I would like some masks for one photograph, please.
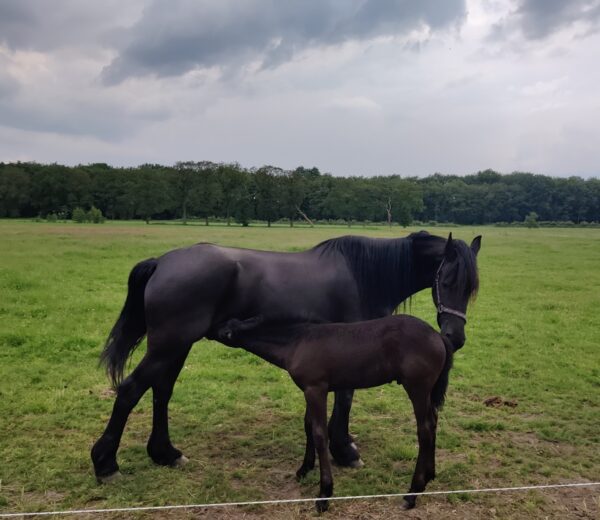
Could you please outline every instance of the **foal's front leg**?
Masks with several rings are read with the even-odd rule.
[[[412,390],[408,392],[412,402],[417,424],[417,431],[419,446],[417,461],[410,488],[408,493],[419,493],[425,490],[427,483],[435,477],[435,442],[437,421],[436,412],[431,402],[429,391]],[[412,495],[404,496],[404,500],[403,509],[410,509],[415,507],[416,500],[416,496]]]
[[[304,478],[308,472],[315,468],[315,448],[312,431],[312,426],[307,408],[304,420],[304,426],[306,437],[306,446],[304,459],[301,467],[297,470],[296,475],[298,479]]]
[[[328,451],[327,412],[327,387],[312,386],[305,389],[304,393],[307,405],[306,414],[310,421],[311,426],[312,438],[319,458],[320,472],[320,498],[327,498],[333,495],[333,482]],[[327,510],[329,505],[327,500],[317,500],[316,507],[318,512],[322,512]]]

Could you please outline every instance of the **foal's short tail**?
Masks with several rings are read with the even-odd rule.
[[[431,401],[433,406],[436,410],[441,409],[444,403],[446,391],[448,386],[449,378],[449,372],[452,367],[454,348],[449,339],[443,336],[442,337],[446,351],[446,356],[444,366],[431,392]]]
[[[126,361],[145,336],[146,332],[146,324],[144,306],[144,292],[147,283],[157,267],[157,259],[148,259],[137,264],[130,273],[128,283],[128,293],[121,313],[110,333],[99,361],[105,365],[114,387],[118,386],[122,379]]]

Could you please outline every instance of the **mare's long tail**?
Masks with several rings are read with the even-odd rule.
[[[157,259],[148,259],[137,264],[130,273],[128,281],[128,293],[121,313],[109,335],[99,361],[104,365],[114,387],[118,386],[122,379],[125,366],[127,360],[145,336],[146,332],[146,324],[144,306],[144,292],[147,283],[157,267]]]
[[[446,351],[446,357],[443,369],[433,387],[431,394],[431,402],[435,409],[441,409],[444,403],[446,391],[448,386],[449,378],[449,372],[452,367],[454,348],[450,341],[442,335]]]

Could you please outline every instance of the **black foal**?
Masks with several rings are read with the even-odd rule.
[[[332,391],[373,387],[396,381],[404,386],[412,402],[417,423],[419,447],[418,459],[409,493],[423,491],[428,481],[435,477],[435,462],[434,458],[437,411],[443,403],[453,351],[452,345],[426,323],[414,317],[399,315],[360,323],[311,325],[291,329],[259,327],[260,333],[255,336],[253,329],[259,318],[244,321],[230,320],[221,330],[222,334],[233,340],[243,338],[245,349],[288,371],[293,380],[304,393],[306,404],[305,422],[306,450],[303,463],[296,473],[299,479],[303,477],[315,466],[315,448],[319,457],[320,471],[320,498],[332,497],[333,481],[328,453],[327,408],[327,393]],[[328,508],[327,500],[318,500],[317,509],[322,512]],[[408,495],[405,507],[414,507],[415,497]]]
[[[450,238],[442,261],[437,271],[433,291],[442,333],[436,331],[425,322],[412,316],[400,315],[354,323],[310,324],[294,326],[279,326],[258,316],[245,320],[231,319],[221,326],[218,334],[232,344],[242,344],[243,348],[288,371],[293,380],[304,393],[306,402],[305,424],[306,450],[303,463],[296,473],[300,479],[315,466],[315,449],[319,456],[320,472],[320,498],[332,497],[333,481],[328,453],[327,394],[331,391],[374,387],[395,381],[404,387],[412,403],[417,423],[419,453],[409,493],[420,493],[435,476],[435,442],[438,411],[443,404],[454,351],[463,346],[467,303],[478,286],[475,256],[479,248],[479,241],[470,248],[463,243]],[[405,496],[404,508],[414,508],[416,496]],[[328,500],[317,500],[317,509],[322,512],[328,508]],[[456,249],[464,246],[463,255],[456,255]]]

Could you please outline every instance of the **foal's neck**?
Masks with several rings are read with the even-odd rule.
[[[270,334],[268,330],[261,333],[252,331],[245,331],[236,334],[236,344],[241,348],[250,352],[286,371],[294,354],[296,342],[287,340],[282,342],[282,337],[275,334]]]

